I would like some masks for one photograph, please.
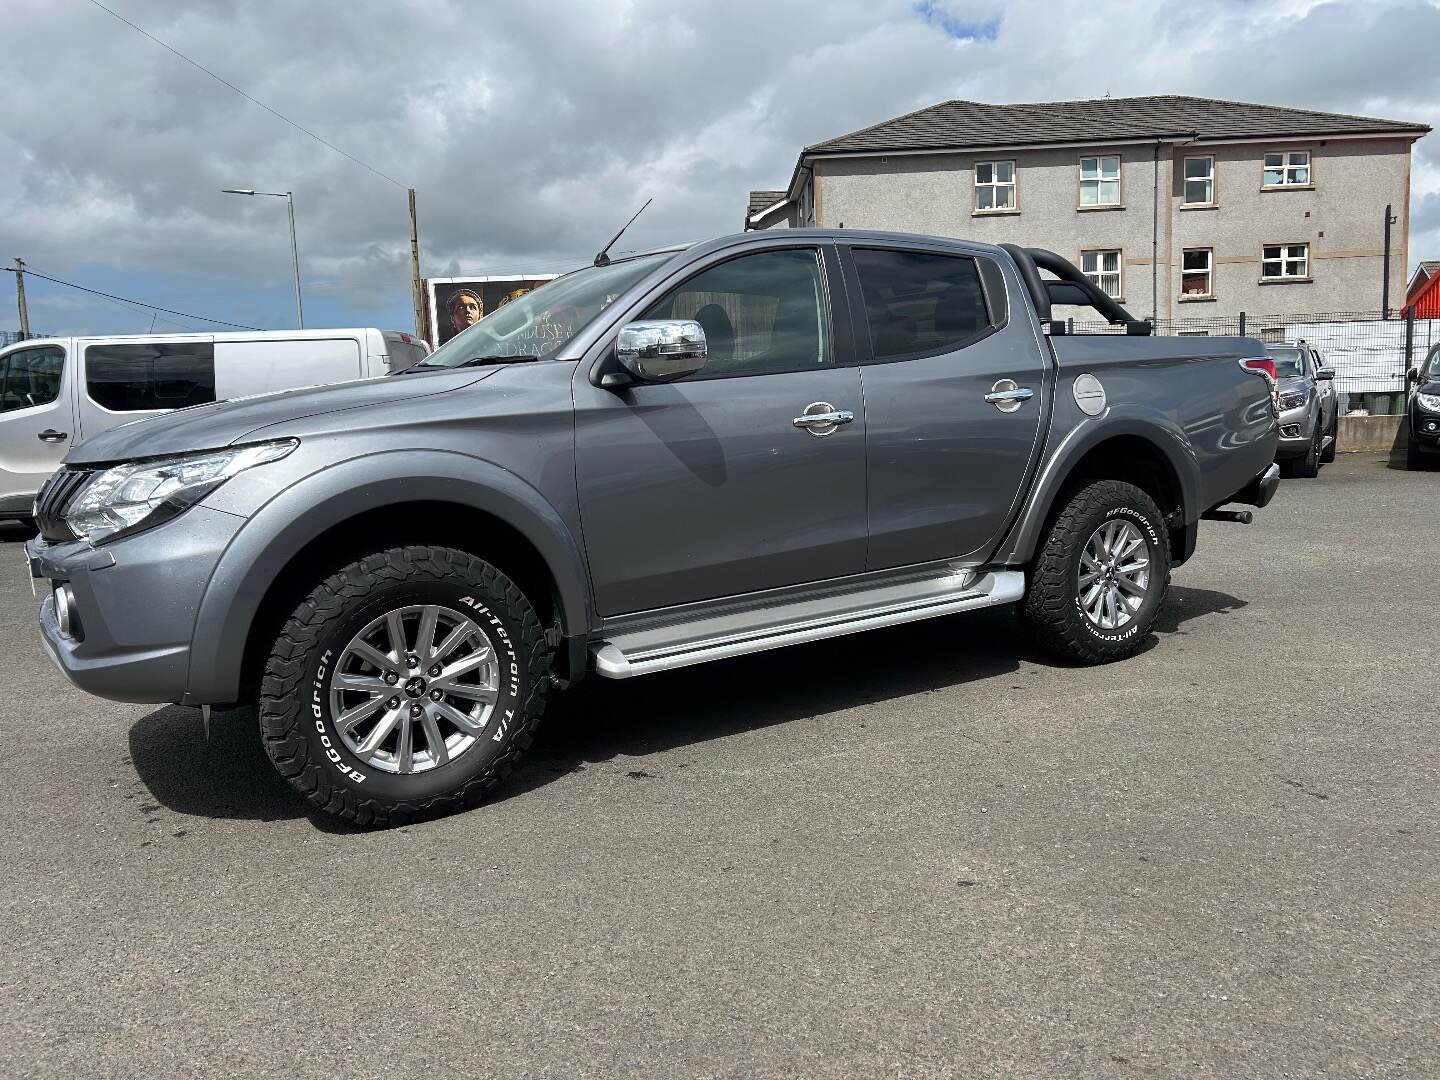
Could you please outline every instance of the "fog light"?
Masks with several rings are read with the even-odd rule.
[[[1434,421],[1430,421],[1426,423],[1426,430],[1432,432],[1440,428],[1440,424]]]
[[[54,597],[58,627],[63,636],[73,637],[76,623],[74,612],[74,597],[68,585],[60,585],[54,589]]]
[[[1290,425],[1285,425],[1281,427],[1281,435],[1285,438],[1300,438],[1300,425],[1292,424]]]

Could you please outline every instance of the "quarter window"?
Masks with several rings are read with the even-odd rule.
[[[1289,244],[1287,245],[1264,245],[1262,252],[1262,278],[1272,280],[1309,278],[1308,256],[1308,244]]]
[[[817,252],[811,249],[765,252],[733,259],[704,271],[684,283],[645,312],[642,319],[694,319],[706,331],[707,359],[701,375],[755,375],[813,368],[833,361],[824,285]]]
[[[975,163],[975,207],[977,211],[1012,210],[1017,208],[1015,166],[1014,161],[985,161]]]
[[[1182,254],[1182,294],[1188,297],[1208,297],[1212,295],[1213,257],[1213,249],[1185,249]]]
[[[1082,157],[1080,161],[1080,206],[1115,206],[1120,204],[1120,159],[1118,155]]]
[[[1264,155],[1263,187],[1305,186],[1311,184],[1311,156],[1309,152],[1301,151],[1269,152]]]
[[[140,344],[97,345],[87,348],[85,368],[87,392],[95,403],[113,412],[171,410],[215,401],[214,346],[209,342],[155,342]]]
[[[60,348],[50,346],[20,350],[0,359],[0,412],[9,412],[49,404],[58,399],[65,355]]]
[[[991,322],[977,265],[972,258],[887,249],[855,249],[853,255],[865,301],[873,355],[876,360],[931,355],[955,349],[988,328]]]
[[[1214,166],[1215,160],[1213,156],[1186,157],[1184,163],[1183,205],[1206,206],[1214,204]]]
[[[1094,250],[1081,252],[1081,268],[1083,273],[1104,292],[1113,298],[1122,297],[1122,259],[1120,250]]]

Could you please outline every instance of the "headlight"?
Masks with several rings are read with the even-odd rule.
[[[1282,393],[1280,396],[1280,405],[1283,411],[1301,407],[1305,404],[1308,399],[1308,393],[1305,391]]]
[[[1440,412],[1440,395],[1421,393],[1416,393],[1416,399],[1420,406],[1428,411]]]
[[[285,457],[298,445],[298,440],[289,439],[161,460],[123,464],[98,473],[87,482],[65,512],[65,521],[77,538],[94,543],[147,529],[169,520],[200,500],[229,478],[246,469]]]

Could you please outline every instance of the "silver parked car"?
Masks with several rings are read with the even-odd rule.
[[[1280,410],[1280,438],[1276,459],[1291,476],[1310,478],[1317,477],[1321,464],[1333,462],[1337,450],[1338,400],[1334,385],[1334,371],[1325,366],[1318,350],[1302,340],[1292,344],[1271,346],[1267,354],[1275,364],[1278,383]]]

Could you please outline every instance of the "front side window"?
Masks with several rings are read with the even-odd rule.
[[[1262,253],[1262,279],[1273,280],[1309,278],[1308,257],[1308,244],[1288,244],[1286,245],[1264,245]]]
[[[114,412],[172,410],[216,401],[214,347],[211,342],[153,342],[138,344],[92,345],[85,350],[85,371],[87,394],[97,405]]]
[[[0,412],[8,412],[50,404],[58,398],[64,361],[64,351],[55,345],[20,350],[0,359]]]
[[[1440,345],[1437,345],[1431,352],[1423,369],[1425,379],[1440,379]]]
[[[977,264],[973,258],[886,249],[855,249],[853,255],[864,297],[874,359],[894,359],[935,354],[956,349],[990,327],[991,321]]]
[[[986,161],[975,163],[975,210],[980,211],[1011,210],[1017,208],[1015,166],[1014,161]]]
[[[1214,205],[1214,156],[1186,157],[1184,163],[1183,205],[1198,206]]]
[[[1122,296],[1121,250],[1094,250],[1081,252],[1081,268],[1083,273],[1104,292],[1113,298],[1118,298]]]
[[[1269,152],[1264,155],[1263,187],[1306,186],[1311,183],[1311,166],[1310,153],[1303,151]]]
[[[694,319],[706,330],[707,360],[699,377],[719,375],[754,375],[810,369],[833,362],[825,288],[818,252],[809,248],[765,252],[741,257],[716,265],[692,277],[647,310],[641,319]]]
[[[1211,248],[1187,249],[1182,252],[1182,294],[1189,297],[1208,297],[1212,295],[1212,267],[1213,253]]]
[[[1080,158],[1080,206],[1115,206],[1120,204],[1120,159],[1118,155],[1084,157]]]

